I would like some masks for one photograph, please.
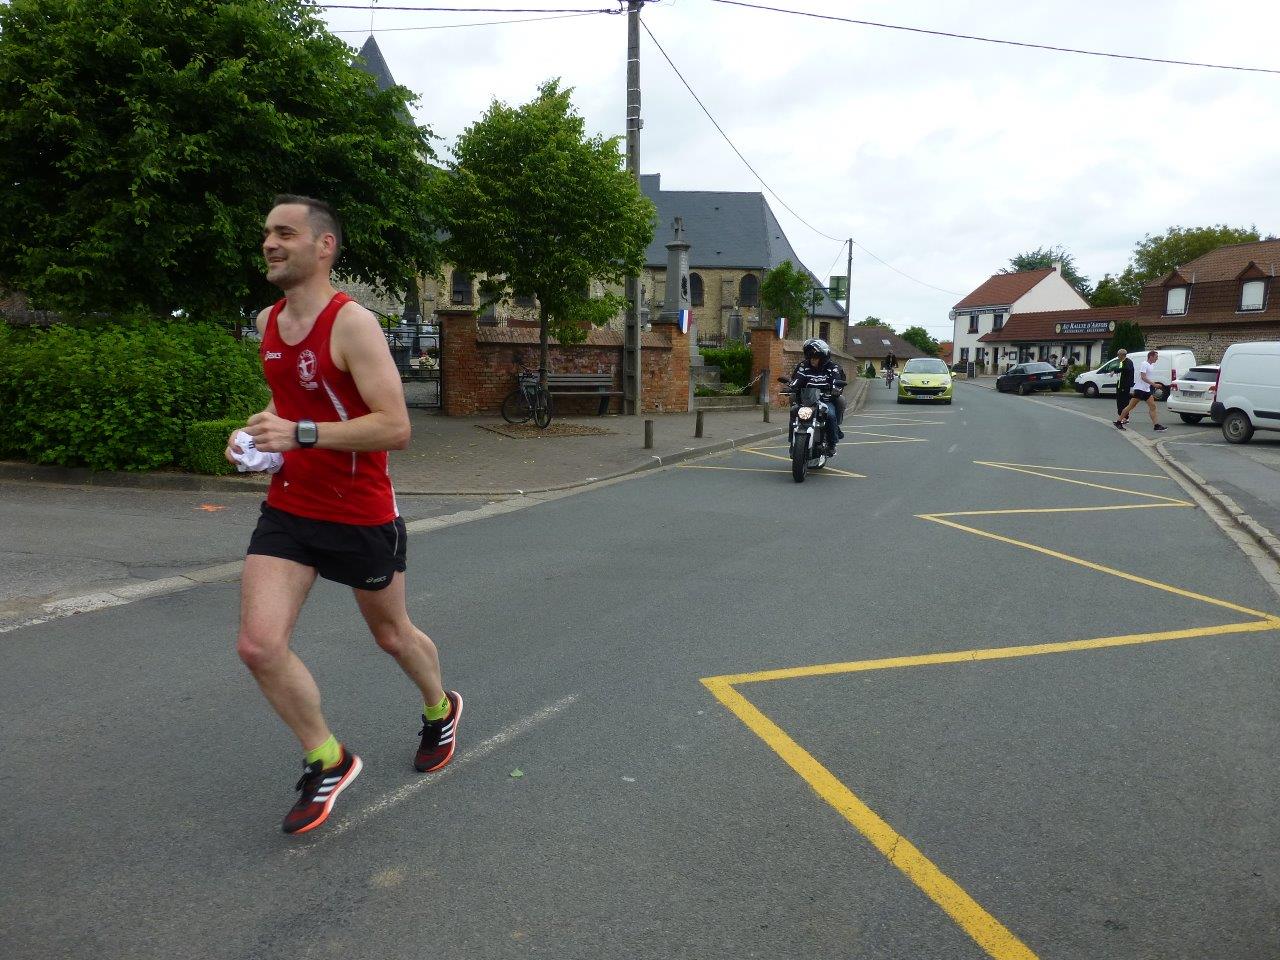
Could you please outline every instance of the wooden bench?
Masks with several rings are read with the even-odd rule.
[[[572,396],[593,397],[598,396],[600,400],[598,414],[602,416],[607,412],[610,398],[624,396],[623,391],[614,389],[614,374],[610,373],[557,374],[549,373],[547,377],[548,391],[553,396]]]

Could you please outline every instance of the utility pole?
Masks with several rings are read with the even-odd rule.
[[[640,115],[641,99],[639,66],[640,46],[640,11],[643,0],[628,0],[627,99],[626,132],[626,167],[639,184],[640,173],[639,152],[639,135],[642,124]],[[641,390],[642,383],[640,301],[640,276],[630,276],[625,279],[624,291],[627,302],[623,357],[624,414],[639,415],[643,412]]]
[[[852,320],[851,312],[852,292],[852,251],[853,241],[851,237],[848,241],[847,261],[846,284],[846,325],[848,326]]]

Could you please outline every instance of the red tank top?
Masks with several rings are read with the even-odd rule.
[[[310,448],[285,451],[283,467],[272,477],[266,503],[291,514],[309,518],[364,526],[390,523],[399,515],[389,475],[388,452],[355,452]],[[296,346],[285,343],[279,333],[278,318],[287,301],[283,298],[271,308],[260,348],[265,375],[278,415],[292,422],[307,418],[318,423],[350,420],[370,413],[349,373],[336,367],[330,352],[331,331],[339,310],[352,299],[339,291],[321,311],[309,333]]]

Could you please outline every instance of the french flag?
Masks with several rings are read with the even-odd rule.
[[[683,336],[689,333],[692,321],[692,317],[691,310],[687,309],[682,309],[678,311],[678,327],[679,331]]]
[[[784,317],[778,317],[776,323],[776,335],[778,339],[782,340],[786,339],[788,320]]]

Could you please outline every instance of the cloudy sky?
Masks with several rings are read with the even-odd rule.
[[[855,238],[852,316],[878,315],[898,327],[921,324],[939,338],[949,334],[948,308],[1020,251],[1062,244],[1092,282],[1125,267],[1135,241],[1173,225],[1254,224],[1265,233],[1280,233],[1280,76],[1098,58],[976,42],[743,9],[706,0],[658,0],[645,6],[644,20],[701,100],[766,182],[815,232],[768,197],[804,264],[820,276],[843,271],[841,244],[821,235]],[[420,96],[417,117],[441,137],[442,154],[494,98],[513,104],[530,100],[542,79],[563,77],[592,132],[624,133],[626,18],[601,14],[500,25],[448,26],[535,15],[395,11],[390,6],[614,8],[614,0],[376,0],[370,10],[324,10],[330,28],[359,48],[371,24],[395,78]],[[1071,4],[1015,0],[759,0],[769,5],[942,31],[1143,56],[1279,69],[1280,3],[1252,0],[1217,6],[1181,0],[1078,0]],[[760,184],[719,135],[642,30],[642,172],[661,173],[665,189],[759,191]]]

